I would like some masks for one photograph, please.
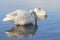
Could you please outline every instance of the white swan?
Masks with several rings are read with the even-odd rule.
[[[3,21],[9,21],[14,22],[17,26],[17,24],[22,25],[28,24],[31,23],[35,23],[35,26],[37,24],[37,20],[43,19],[46,15],[46,12],[42,10],[39,8],[34,8],[36,9],[29,11],[31,12],[27,12],[23,10],[17,10],[11,13],[7,14],[5,18],[4,17]]]
[[[23,10],[17,10],[13,12],[6,15],[6,17],[2,20],[5,21],[9,21],[13,22],[17,25],[20,24],[18,25],[23,25],[31,23],[35,22],[34,21],[34,19],[32,15],[27,12]]]

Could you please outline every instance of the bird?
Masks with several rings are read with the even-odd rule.
[[[37,24],[37,21],[41,20],[39,19],[44,19],[45,18],[47,14],[46,15],[46,11],[42,10],[40,9],[42,8],[34,8],[36,9],[31,10],[28,12],[24,10],[16,10],[6,15],[6,17],[2,20],[4,21],[8,21],[12,22],[17,25],[24,25],[32,23],[35,25]]]

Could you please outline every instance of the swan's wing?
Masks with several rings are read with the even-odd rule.
[[[18,24],[22,25],[30,23],[33,23],[34,21],[34,17],[33,19],[32,15],[27,12],[23,11],[19,11],[21,12],[17,13],[16,22],[17,20]]]
[[[34,21],[34,17],[32,15],[25,11],[21,10],[17,10],[13,12],[8,14],[7,17],[8,18],[10,19],[6,21],[10,21],[10,20],[14,22],[16,24],[25,25],[23,24],[33,23]]]

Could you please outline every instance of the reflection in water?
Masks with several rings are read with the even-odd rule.
[[[17,25],[15,26],[11,29],[10,30],[6,30],[6,32],[7,36],[12,37],[20,37],[21,38],[22,37],[33,36],[35,33],[38,27],[37,25],[34,26],[33,24],[29,24],[27,25],[21,26]]]

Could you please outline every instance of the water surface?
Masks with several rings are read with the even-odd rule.
[[[60,40],[60,17],[59,19],[60,15],[60,12],[56,11],[52,11],[54,12],[47,12],[47,19],[43,20],[40,20],[37,25],[38,25],[38,29],[37,30],[33,36],[30,36],[22,38],[15,38],[17,37],[13,38],[8,37],[6,33],[5,34],[6,30],[8,30],[12,29],[15,25],[13,23],[9,22],[2,22],[2,20],[5,16],[3,15],[7,15],[3,13],[1,14],[0,15],[0,39],[3,40]]]

